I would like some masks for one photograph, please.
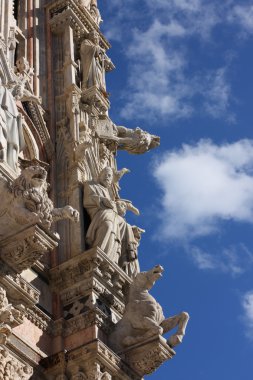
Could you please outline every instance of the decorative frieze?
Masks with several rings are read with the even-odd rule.
[[[124,294],[132,281],[117,264],[113,263],[101,249],[97,248],[93,248],[85,252],[50,270],[51,283],[53,288],[60,292],[63,302],[68,303],[72,300],[88,293],[89,290],[93,290],[97,293],[102,295],[108,303],[109,302],[121,312],[124,310]]]

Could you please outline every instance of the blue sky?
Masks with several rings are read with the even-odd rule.
[[[159,263],[165,267],[165,274],[152,291],[163,307],[165,315],[169,316],[184,310],[188,311],[191,317],[183,344],[177,348],[177,356],[151,375],[150,379],[197,380],[251,380],[253,371],[253,248],[252,244],[253,216],[253,141],[252,134],[253,110],[253,1],[217,0],[101,0],[99,4],[103,19],[102,30],[113,45],[109,53],[117,69],[106,77],[112,105],[110,115],[115,123],[132,128],[138,126],[161,137],[161,147],[144,155],[132,156],[123,151],[118,153],[118,167],[128,167],[131,171],[121,182],[121,196],[132,200],[142,213],[139,217],[128,214],[128,221],[146,229],[139,251],[140,264],[144,271]]]

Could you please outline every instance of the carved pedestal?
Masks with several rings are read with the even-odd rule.
[[[48,251],[53,250],[58,244],[58,239],[52,234],[41,229],[38,225],[34,225],[24,229],[21,231],[4,239],[0,243],[0,250],[1,258],[19,273],[26,269],[31,267],[37,260],[41,259],[44,254]]]
[[[131,280],[116,264],[110,261],[100,248],[95,248],[75,257],[54,268],[50,272],[52,287],[60,296],[62,304],[62,318],[55,321],[53,329],[55,353],[58,354],[41,363],[46,367],[48,379],[55,379],[56,375],[65,374],[67,378],[74,379],[76,369],[85,374],[87,379],[108,379],[113,376],[118,379],[132,380],[140,380],[140,376],[133,370],[115,353],[108,346],[108,338],[115,324],[123,315],[125,304],[125,296]],[[68,352],[60,365],[60,357],[64,355],[63,348]]]
[[[167,345],[166,341],[167,340],[160,336],[154,336],[154,337],[133,346],[124,351],[120,355],[129,365],[132,369],[142,377],[142,376],[150,374],[158,368],[166,361],[172,358],[176,353],[171,347]]]

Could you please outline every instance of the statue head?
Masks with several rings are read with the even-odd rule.
[[[100,37],[98,33],[94,30],[92,31],[88,34],[89,41],[90,39],[94,44],[98,45],[100,41]]]
[[[112,183],[113,183],[113,179],[114,175],[113,170],[111,167],[107,166],[101,171],[98,177],[98,182],[103,186],[107,188],[111,187]]]

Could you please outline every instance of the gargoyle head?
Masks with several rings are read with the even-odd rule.
[[[157,280],[162,277],[162,274],[164,270],[162,266],[158,265],[152,269],[146,272],[142,272],[137,274],[132,285],[138,287],[141,289],[146,289],[148,290],[152,288]]]
[[[46,191],[47,187],[47,181],[46,183],[47,176],[47,172],[42,166],[38,165],[31,165],[29,166],[24,168],[21,173],[15,180],[13,183],[13,186],[14,194],[17,195],[23,192],[33,188],[39,189],[41,192]]]

